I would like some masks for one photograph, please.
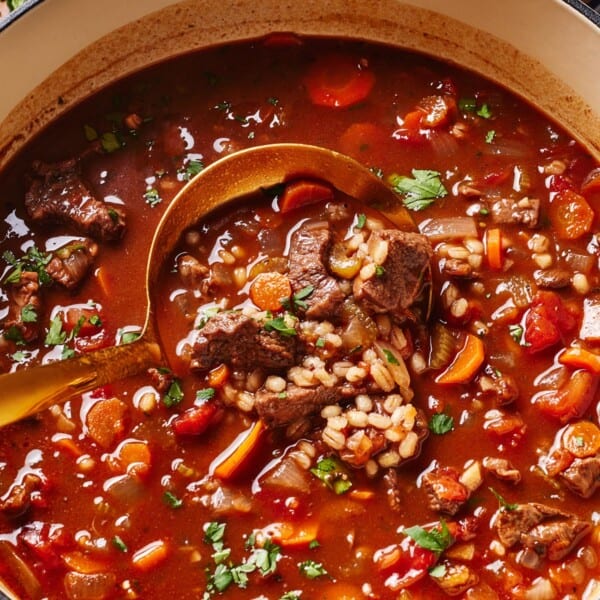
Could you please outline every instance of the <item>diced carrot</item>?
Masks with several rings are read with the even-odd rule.
[[[232,450],[214,469],[214,475],[221,479],[226,480],[233,478],[245,463],[248,458],[257,447],[262,434],[265,428],[263,421],[257,421],[243,434],[244,436],[238,444],[239,436],[234,443],[236,445]]]
[[[590,232],[594,219],[594,212],[584,197],[572,190],[564,190],[556,194],[552,199],[548,210],[550,219],[557,236],[562,239],[577,239]]]
[[[328,185],[320,182],[304,179],[289,183],[285,188],[281,196],[279,203],[279,208],[282,215],[295,209],[312,204],[329,202],[335,197],[332,188]]]
[[[360,64],[358,60],[346,55],[336,54],[329,54],[316,60],[309,69],[304,81],[310,98],[315,105],[333,108],[344,108],[365,100],[369,95],[375,83],[375,76],[368,68]]]
[[[167,558],[169,550],[167,543],[163,540],[156,540],[137,550],[132,557],[132,565],[138,570],[144,572],[149,572],[155,568]]]
[[[276,272],[266,272],[258,275],[254,280],[250,288],[250,296],[255,305],[262,310],[275,311],[282,309],[282,300],[289,299],[291,295],[292,290],[289,278],[284,274]]]
[[[600,374],[600,355],[597,354],[580,347],[572,346],[559,355],[558,359],[561,364],[576,368],[583,368],[595,374]]]
[[[127,417],[128,410],[126,404],[114,396],[113,398],[103,399],[95,403],[87,413],[86,423],[89,436],[100,446],[104,449],[110,448],[117,440],[122,438],[125,432],[125,421]]]
[[[464,345],[459,351],[453,361],[436,379],[436,383],[447,384],[457,384],[469,382],[481,366],[485,358],[485,346],[480,338],[472,334],[467,334]]]
[[[425,116],[425,111],[417,109],[406,114],[403,119],[402,128],[409,130],[419,131],[421,127],[422,120]]]
[[[88,574],[98,573],[106,571],[107,567],[106,563],[86,555],[80,551],[74,551],[63,554],[61,557],[63,561],[70,569],[79,573]]]
[[[354,500],[365,501],[369,500],[373,498],[375,494],[373,490],[363,489],[351,489],[348,494],[349,497]]]
[[[491,228],[486,231],[485,238],[485,249],[489,267],[495,270],[500,270],[502,267],[502,236],[500,228]]]
[[[126,440],[120,444],[116,451],[108,458],[107,462],[110,468],[117,472],[125,472],[133,470],[136,475],[141,476],[145,475],[149,471],[152,461],[152,456],[148,445],[144,442],[136,440]]]
[[[293,548],[308,547],[310,543],[316,540],[318,536],[319,526],[317,520],[313,521],[308,521],[300,524],[287,522],[278,523],[273,527],[272,540],[284,548]]]
[[[224,386],[228,379],[230,374],[230,370],[228,366],[224,363],[211,370],[208,375],[208,383],[209,387],[216,388],[220,388]]]
[[[105,296],[110,296],[113,290],[112,279],[111,275],[109,273],[107,267],[101,266],[96,270],[95,274],[98,284]]]
[[[83,455],[83,452],[71,437],[65,435],[64,437],[54,438],[53,441],[55,445],[59,448],[59,450],[65,451],[72,455],[73,457],[78,458]]]
[[[590,421],[579,421],[568,426],[564,432],[562,438],[562,444],[570,453],[579,458],[583,458],[595,455],[600,449],[600,430],[595,424]]]

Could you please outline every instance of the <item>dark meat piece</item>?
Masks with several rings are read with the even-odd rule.
[[[499,479],[512,482],[513,483],[519,483],[521,479],[521,475],[518,469],[517,469],[506,459],[487,456],[484,457],[482,462],[485,469],[495,475]]]
[[[210,318],[199,334],[193,346],[190,368],[196,371],[205,371],[225,362],[235,368],[249,370],[261,367],[265,369],[283,369],[295,364],[301,345],[297,336],[285,336],[279,333],[266,331],[259,322],[239,312],[221,312]]]
[[[84,277],[93,263],[94,259],[98,252],[98,247],[96,243],[90,239],[85,238],[76,242],[70,243],[58,249],[46,267],[46,270],[53,280],[62,285],[68,289],[74,288]]]
[[[39,490],[43,483],[42,479],[38,475],[31,473],[27,473],[23,478],[21,482],[17,484],[13,484],[6,494],[0,500],[0,511],[11,517],[17,517],[25,513],[31,504],[32,494]]]
[[[35,176],[25,196],[25,206],[30,217],[33,221],[45,224],[63,223],[87,235],[104,241],[120,239],[124,235],[125,226],[124,211],[95,198],[92,192],[82,179],[74,159],[53,165],[34,164]]]
[[[427,238],[420,234],[403,232],[398,230],[373,231],[369,240],[369,245],[376,244],[380,241],[388,241],[388,255],[382,265],[383,272],[364,282],[356,277],[354,287],[354,295],[357,301],[368,311],[372,313],[390,313],[401,320],[405,320],[407,310],[415,301],[421,293],[424,277],[429,267],[432,256],[432,249]]]
[[[509,375],[499,375],[491,370],[486,372],[493,374],[482,376],[479,381],[479,386],[482,394],[488,399],[493,399],[496,406],[505,405],[515,401],[519,396],[519,390],[515,379]]]
[[[167,392],[175,379],[174,374],[170,370],[166,369],[158,369],[153,367],[149,368],[147,372],[151,379],[153,385],[158,392],[163,393]]]
[[[301,227],[293,234],[290,245],[289,258],[289,276],[294,294],[308,286],[313,286],[313,292],[305,300],[308,306],[305,314],[308,319],[335,319],[345,298],[338,281],[328,273],[326,267],[327,257],[332,241],[332,234],[325,222],[314,225]]]
[[[260,417],[268,427],[279,427],[293,422],[301,418],[311,416],[319,412],[323,406],[337,403],[345,399],[349,400],[359,394],[365,392],[364,388],[360,389],[346,383],[329,387],[321,385],[314,387],[300,387],[290,383],[283,394],[269,391],[262,388],[257,391],[255,398],[255,407]]]
[[[526,548],[533,550],[540,556],[546,556],[551,560],[561,560],[572,550],[581,539],[591,531],[592,527],[590,523],[579,519],[573,515],[539,503],[527,503],[518,505],[513,509],[500,508],[494,518],[493,524],[497,531],[500,541],[509,548],[519,542]]]
[[[402,496],[399,487],[398,475],[396,470],[389,468],[383,477],[388,503],[391,509],[396,512],[400,512],[402,508]]]
[[[474,271],[472,266],[468,262],[457,259],[448,258],[441,262],[441,270],[443,274],[452,277],[464,279],[468,279],[474,277]]]
[[[494,223],[518,224],[533,228],[537,227],[539,221],[540,207],[540,203],[539,199],[525,198],[518,200],[508,198],[504,198],[492,203],[489,208]]]
[[[538,287],[549,289],[560,289],[569,286],[571,282],[571,274],[569,271],[562,269],[555,268],[553,269],[535,270],[534,274],[534,279]]]
[[[427,493],[429,502],[429,508],[434,511],[442,512],[451,515],[455,515],[461,507],[464,502],[469,498],[469,490],[459,481],[460,473],[451,467],[437,467],[432,470],[427,472],[422,476],[421,485]]]
[[[24,271],[17,282],[6,285],[6,291],[8,295],[9,303],[9,308],[8,313],[3,325],[6,333],[13,333],[9,331],[14,328],[25,342],[30,342],[36,339],[38,335],[38,325],[37,320],[27,321],[27,314],[32,312],[38,315],[41,308],[40,286],[39,282],[38,273],[34,272]],[[30,309],[30,311],[26,310],[24,316],[24,309]]]
[[[203,281],[209,273],[209,269],[194,257],[188,254],[183,254],[177,258],[177,267],[183,285],[189,289],[199,289]]]
[[[596,456],[584,458],[575,458],[568,468],[563,471],[560,475],[566,485],[570,490],[584,498],[588,498],[593,495],[600,484],[600,458]]]

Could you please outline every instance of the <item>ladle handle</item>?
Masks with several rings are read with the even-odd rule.
[[[132,343],[108,348],[89,353],[72,359],[50,363],[31,370],[23,369],[13,373],[0,375],[0,427],[36,413],[56,403],[63,403],[82,393],[111,382],[142,372],[151,366],[160,364],[161,354],[158,344],[142,339]]]

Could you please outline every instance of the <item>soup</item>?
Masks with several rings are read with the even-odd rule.
[[[398,191],[398,205],[410,209],[419,232],[399,231],[393,208],[358,203],[324,182],[299,179],[220,209],[183,233],[155,291],[159,328],[168,364],[102,388],[5,429],[0,444],[0,576],[23,598],[270,598],[595,598],[600,585],[598,527],[594,499],[600,472],[597,396],[600,330],[597,219],[600,185],[599,165],[560,128],[503,89],[452,66],[382,46],[277,34],[254,42],[206,50],[142,72],[99,93],[49,127],[1,175],[3,199],[0,369],[7,372],[129,341],[139,336],[145,313],[144,272],[150,237],[165,207],[185,182],[221,156],[246,147],[275,142],[304,142],[332,148],[358,159]]]

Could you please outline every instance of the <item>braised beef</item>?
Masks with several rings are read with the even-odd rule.
[[[25,196],[25,204],[29,217],[35,222],[42,224],[66,224],[75,230],[103,241],[121,239],[125,230],[125,215],[122,209],[97,199],[82,178],[75,160],[70,160],[51,165],[40,163],[34,164],[35,175]]]
[[[255,407],[263,422],[269,427],[279,427],[293,422],[301,418],[311,416],[319,412],[323,406],[340,402],[346,399],[350,399],[366,390],[357,388],[347,383],[327,387],[323,385],[315,387],[301,387],[289,382],[285,391],[281,393],[271,392],[263,388],[257,390],[255,398]]]
[[[560,475],[567,487],[575,493],[585,498],[592,496],[600,484],[600,457],[594,456],[583,458],[575,458],[568,468],[563,471]]]
[[[358,277],[355,281],[354,290],[355,299],[368,311],[374,313],[384,313],[388,312],[400,320],[405,320],[409,308],[420,295],[425,274],[429,267],[432,254],[432,249],[426,237],[420,234],[404,232],[397,230],[373,231],[369,240],[370,245],[380,240],[388,243],[387,257],[381,266],[381,273],[363,282]]]
[[[509,548],[519,543],[525,548],[534,550],[539,556],[546,556],[551,560],[561,560],[571,551],[581,539],[591,531],[592,527],[590,523],[579,519],[573,515],[539,503],[533,503],[520,504],[510,508],[502,508],[497,511],[493,523],[497,531],[500,541]]]
[[[301,227],[293,235],[290,242],[289,261],[289,276],[293,291],[297,293],[308,286],[312,287],[313,291],[305,300],[307,306],[305,314],[308,319],[335,319],[345,297],[337,280],[328,273],[326,266],[328,253],[332,243],[332,234],[327,223],[320,223],[313,225]]]
[[[6,290],[9,302],[9,308],[7,316],[3,324],[5,335],[13,333],[13,329],[26,342],[30,342],[38,338],[39,326],[35,317],[39,312],[42,305],[38,273],[24,270],[17,281],[6,285]],[[26,314],[30,314],[29,321]]]
[[[485,372],[491,374],[480,377],[478,384],[482,394],[486,400],[492,400],[496,406],[501,406],[512,403],[519,397],[519,390],[515,378],[509,375],[500,374],[490,369]]]
[[[69,244],[55,251],[52,258],[46,267],[47,273],[51,276],[53,280],[69,289],[76,287],[90,269],[98,252],[98,247],[96,243],[90,239],[85,238]]]
[[[402,508],[402,497],[399,485],[399,481],[397,472],[395,469],[389,468],[383,477],[386,494],[386,498],[391,509],[396,512],[400,512]]]
[[[521,479],[521,472],[513,466],[507,459],[487,456],[483,458],[482,463],[485,469],[494,475],[499,479],[511,482],[512,483],[519,483]]]
[[[151,379],[153,385],[159,393],[163,393],[167,392],[174,381],[175,377],[173,373],[168,369],[162,369],[150,367],[147,372]]]
[[[466,486],[459,481],[460,473],[455,469],[451,467],[437,467],[424,473],[421,479],[421,486],[426,492],[428,497],[429,507],[431,510],[444,513],[451,515],[455,515],[467,500],[470,494]]]
[[[491,203],[489,209],[494,223],[519,224],[524,225],[530,228],[536,228],[539,222],[540,208],[540,203],[539,199],[529,198],[524,198],[519,200],[508,198],[504,198]]]
[[[535,282],[539,287],[549,289],[558,289],[568,287],[571,283],[571,273],[566,270],[558,268],[551,269],[537,270],[533,273]]]
[[[293,366],[296,362],[301,344],[296,335],[282,335],[275,331],[269,332],[257,321],[239,312],[221,312],[211,317],[200,331],[192,349],[190,368],[195,371],[204,371],[225,363],[237,368],[248,370],[260,367],[267,369],[281,369]]]
[[[183,285],[188,288],[192,289],[196,289],[200,288],[203,281],[209,273],[209,269],[197,259],[189,254],[183,254],[177,258],[177,267]]]
[[[443,274],[452,277],[462,279],[468,279],[474,277],[474,269],[468,262],[459,259],[447,258],[441,264],[441,270]]]
[[[11,517],[17,517],[25,513],[31,504],[32,498],[32,494],[39,490],[43,483],[42,479],[37,475],[33,473],[27,473],[23,478],[21,482],[13,484],[8,491],[0,500],[0,511]]]

